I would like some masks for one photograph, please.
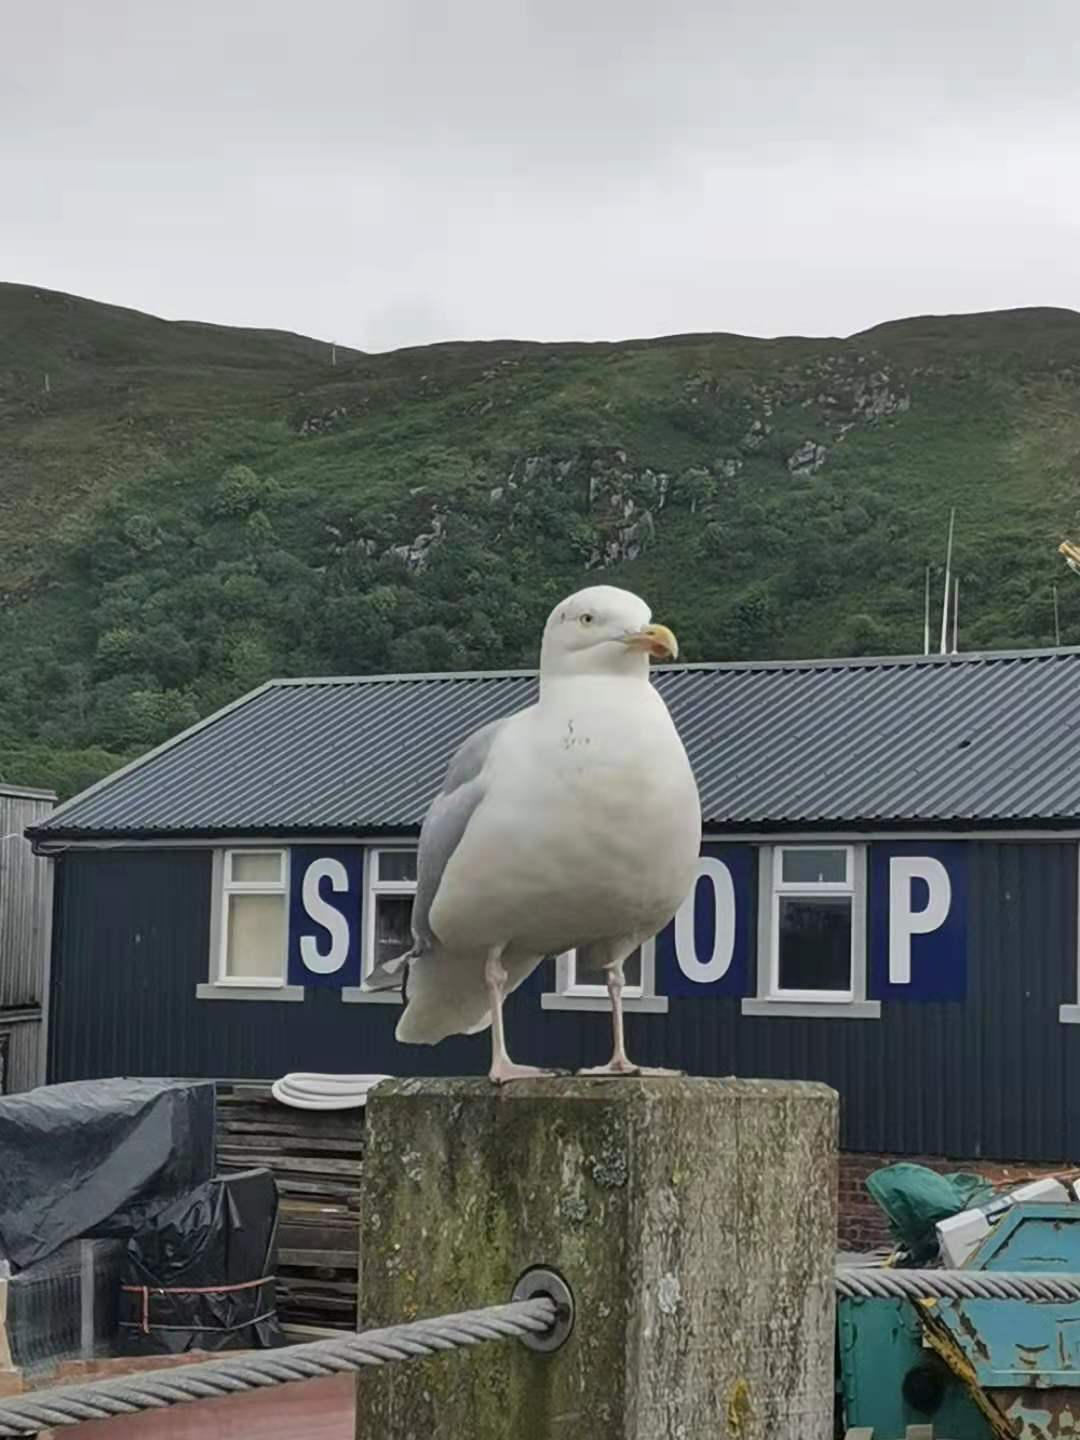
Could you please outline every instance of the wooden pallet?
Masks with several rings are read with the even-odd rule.
[[[219,1084],[217,1108],[217,1166],[220,1174],[263,1165],[274,1174],[280,1194],[277,1305],[282,1324],[349,1330],[356,1328],[359,1211],[364,1142],[364,1110],[317,1112],[292,1109],[275,1101],[267,1087]]]

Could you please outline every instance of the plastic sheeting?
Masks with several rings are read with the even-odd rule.
[[[207,1181],[213,1173],[214,1127],[214,1088],[213,1083],[115,1079],[46,1086],[22,1094],[0,1098],[0,1254],[17,1270],[45,1259],[69,1240],[88,1237],[127,1239],[175,1199]]]
[[[277,1318],[274,1282],[278,1201],[275,1179],[267,1169],[257,1169],[215,1179],[157,1216],[154,1222],[129,1243],[121,1297],[119,1342],[122,1353],[131,1355],[267,1348],[285,1343]]]

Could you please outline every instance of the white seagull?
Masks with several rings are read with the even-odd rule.
[[[579,591],[555,607],[544,627],[538,703],[476,731],[457,751],[421,829],[410,951],[376,968],[366,984],[372,989],[397,984],[408,967],[407,1005],[395,1032],[399,1042],[434,1044],[450,1035],[492,1029],[491,1081],[498,1083],[545,1073],[511,1061],[507,1052],[502,1013],[504,999],[548,956],[576,950],[578,962],[605,969],[613,1015],[614,1049],[610,1063],[586,1074],[640,1074],[625,1050],[622,1012],[623,962],[671,919],[693,883],[701,836],[700,806],[694,775],[667,709],[649,677],[649,657],[676,659],[679,647],[671,630],[651,622],[651,611],[639,597],[615,587],[598,586]]]

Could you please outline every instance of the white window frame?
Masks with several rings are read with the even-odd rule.
[[[197,999],[303,1001],[304,986],[290,985],[287,980],[291,852],[288,846],[248,844],[213,851],[210,941],[210,980],[196,987]],[[283,896],[285,920],[278,977],[230,977],[226,972],[229,899],[234,894],[271,894]],[[234,855],[279,855],[281,859],[280,879],[272,882],[233,881],[232,866]]]
[[[605,985],[578,983],[576,979],[576,952],[568,951],[556,957],[556,990],[541,995],[541,1007],[546,1010],[583,1011],[610,1011],[611,1002]],[[668,997],[655,994],[655,966],[656,943],[654,937],[642,943],[641,984],[636,986],[626,985],[623,992],[623,1008],[626,1013],[667,1014],[669,1008]]]
[[[778,845],[773,848],[773,868],[771,892],[771,927],[769,997],[788,1001],[814,1003],[849,1003],[854,997],[854,954],[856,941],[854,847],[847,845],[823,845],[817,846],[796,846]],[[814,899],[823,896],[837,896],[851,899],[851,940],[849,952],[849,985],[846,990],[818,990],[781,987],[779,974],[780,926],[779,922],[781,902],[784,897]],[[845,877],[843,881],[785,881],[783,877],[784,859],[789,853],[827,851],[844,855]]]
[[[744,1015],[831,1018],[880,1018],[881,1002],[867,999],[867,845],[836,842],[824,836],[817,841],[782,842],[759,847],[757,995],[743,999],[741,1009]],[[851,952],[850,987],[848,991],[781,990],[779,986],[779,903],[782,895],[831,895],[851,895]],[[841,850],[847,853],[845,882],[784,882],[782,869],[784,852],[794,850]]]
[[[415,840],[384,843],[367,847],[364,852],[361,957],[361,986],[343,987],[340,993],[345,1003],[367,1003],[401,1005],[404,998],[401,986],[378,990],[366,990],[364,984],[373,967],[375,950],[375,920],[378,897],[384,895],[416,895],[417,881],[386,881],[378,879],[379,854],[397,851],[410,851],[418,856],[418,844]]]

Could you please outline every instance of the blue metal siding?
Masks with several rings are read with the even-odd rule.
[[[736,998],[671,998],[668,1016],[629,1016],[629,1042],[643,1063],[680,1067],[691,1073],[815,1079],[832,1084],[842,1095],[842,1142],[849,1150],[1041,1161],[1080,1160],[1080,1027],[1059,1024],[1058,1006],[1077,999],[1077,849],[1073,842],[979,842],[968,843],[968,982],[965,1002],[884,1002],[880,1020],[745,1017]],[[207,978],[211,873],[209,852],[149,851],[66,852],[59,860],[50,1055],[51,1080],[122,1074],[271,1078],[299,1069],[428,1074],[482,1073],[489,1057],[487,1036],[453,1040],[436,1047],[399,1047],[393,1038],[397,1007],[343,1004],[335,991],[310,989],[303,1003],[198,1001],[194,987]],[[515,1055],[525,1061],[574,1068],[606,1059],[610,1028],[605,1014],[541,1011],[537,995],[552,982],[546,966],[509,1003],[508,1026]]]
[[[397,1007],[344,1004],[336,992],[309,990],[303,1003],[197,1000],[195,987],[208,979],[212,865],[209,851],[134,851],[68,852],[58,862],[49,1077],[52,1082],[112,1075],[133,1075],[268,1079],[295,1070],[431,1073],[475,1073],[486,1068],[487,1037],[454,1040],[435,1049],[398,1046],[393,1038]]]

